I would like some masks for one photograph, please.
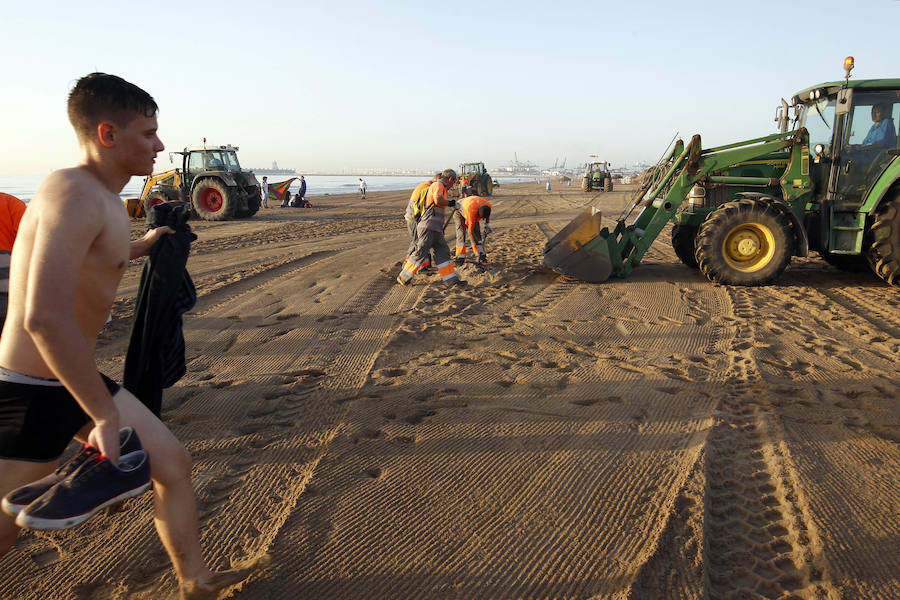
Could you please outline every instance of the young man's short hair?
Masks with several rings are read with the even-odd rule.
[[[480,217],[485,219],[491,216],[491,207],[486,205],[478,206],[478,213]]]
[[[137,86],[117,76],[96,72],[80,78],[70,93],[68,100],[68,117],[80,139],[89,137],[100,122],[108,121],[120,127],[124,127],[136,117],[140,116],[151,117],[158,112],[158,107],[153,97]]]

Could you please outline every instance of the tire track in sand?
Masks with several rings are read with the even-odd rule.
[[[750,349],[760,342],[754,319],[759,315],[758,304],[767,300],[759,288],[726,287],[732,301],[734,316],[738,318],[730,378],[738,382],[727,387],[721,399],[718,422],[708,437],[705,468],[704,557],[710,598],[740,598],[749,597],[778,598],[795,595],[814,598],[835,597],[835,591],[829,580],[826,563],[821,551],[821,541],[808,511],[808,504],[786,444],[783,430],[770,411],[770,395]]]

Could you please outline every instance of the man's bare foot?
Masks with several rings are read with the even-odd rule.
[[[220,592],[245,580],[252,574],[271,562],[269,556],[265,555],[248,566],[220,572],[212,572],[209,577],[201,581],[182,582],[180,588],[182,600],[214,600],[218,597]]]

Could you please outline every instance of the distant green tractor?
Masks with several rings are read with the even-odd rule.
[[[870,270],[889,284],[900,285],[900,153],[897,124],[900,119],[900,79],[849,80],[854,58],[848,57],[844,64],[846,79],[807,87],[793,96],[791,104],[783,100],[776,114],[779,133],[705,149],[698,134],[686,145],[680,140],[654,169],[634,197],[633,206],[617,219],[612,230],[602,227],[597,209],[588,208],[546,244],[542,263],[558,272],[596,283],[612,276],[625,277],[636,267],[668,222],[673,222],[672,245],[681,262],[698,269],[710,280],[729,285],[766,285],[779,277],[795,256],[806,256],[813,250],[834,267],[848,271]],[[626,220],[636,208],[640,212],[630,223]]]
[[[613,189],[613,184],[608,162],[592,162],[587,165],[585,172],[582,178],[582,191],[589,192],[593,190],[598,190],[610,193]]]
[[[492,196],[494,186],[492,177],[486,170],[483,162],[460,163],[458,173],[460,186],[463,180],[467,179],[473,195],[484,196]]]
[[[198,148],[186,148],[180,152],[170,153],[170,161],[173,154],[181,154],[183,158],[182,168],[154,174],[146,179],[141,196],[141,202],[146,212],[155,204],[165,202],[191,205],[193,214],[210,221],[216,221],[251,217],[259,210],[261,203],[260,185],[252,172],[242,170],[236,155],[239,148],[229,145]]]

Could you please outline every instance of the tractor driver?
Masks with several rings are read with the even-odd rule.
[[[884,102],[880,102],[873,105],[871,111],[871,116],[873,123],[864,139],[860,145],[851,145],[850,150],[871,150],[885,148],[894,148],[897,144],[897,137],[894,122],[890,115],[890,109],[888,103]]]

